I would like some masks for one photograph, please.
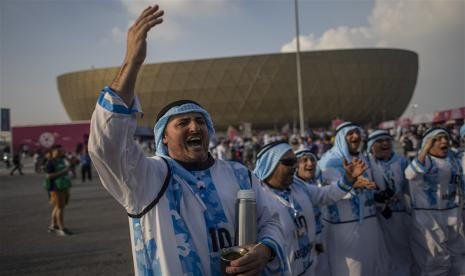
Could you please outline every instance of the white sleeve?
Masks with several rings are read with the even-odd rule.
[[[334,203],[337,201],[342,199],[351,190],[342,189],[339,182],[344,180],[340,180],[335,183],[337,184],[331,184],[326,186],[320,187],[313,185],[306,185],[305,187],[309,193],[310,199],[314,207],[320,207],[320,206]]]
[[[116,200],[131,214],[138,214],[154,200],[163,185],[167,170],[165,162],[159,157],[150,158],[146,156],[135,142],[133,137],[136,129],[136,115],[140,110],[137,98],[134,99],[132,107],[128,108],[117,94],[107,87],[102,91],[92,117],[89,144],[89,153],[103,185]]]
[[[424,165],[416,158],[409,164],[405,170],[405,177],[409,180],[413,180],[421,177],[428,172],[429,169],[431,165],[431,163],[430,159],[427,155],[425,158],[425,165]]]
[[[273,261],[268,264],[269,268],[273,268],[270,270],[278,270],[285,274],[288,272],[289,266],[285,253],[284,246],[282,245],[286,244],[280,221],[279,214],[274,204],[276,204],[272,197],[263,189],[261,181],[256,176],[252,174],[252,187],[255,192],[257,205],[257,217],[258,221],[257,226],[257,241],[260,242],[273,249],[276,256]]]
[[[352,197],[352,193],[354,193],[354,191],[351,186],[352,185],[349,185],[344,175],[343,176],[337,168],[329,167],[325,167],[327,168],[321,168],[321,174],[320,178],[323,184],[323,187],[335,187],[339,188],[344,194],[342,195],[342,199],[349,199]],[[314,204],[318,204],[316,200]]]

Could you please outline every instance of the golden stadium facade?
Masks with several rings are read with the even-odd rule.
[[[269,54],[160,63],[143,65],[136,84],[136,92],[140,99],[145,116],[138,122],[138,126],[153,127],[156,115],[163,106],[172,101],[182,99],[191,99],[197,101],[210,112],[216,128],[224,130],[229,125],[236,126],[244,122],[251,123],[253,128],[274,128],[285,124],[298,122],[298,112],[296,62],[296,53]],[[302,81],[305,124],[312,126],[326,126],[336,117],[360,123],[374,122],[395,119],[403,113],[413,95],[418,73],[418,55],[412,51],[395,49],[352,49],[344,50],[310,51],[301,53]],[[113,67],[68,73],[58,76],[57,80],[60,97],[71,120],[89,120],[95,105],[100,90],[111,83],[119,68]]]

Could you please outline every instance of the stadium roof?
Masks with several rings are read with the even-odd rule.
[[[296,53],[281,53],[220,58],[150,64],[143,65],[136,84],[136,92],[140,99],[145,116],[137,122],[139,126],[153,127],[156,115],[163,106],[172,101],[182,99],[191,99],[197,101],[210,112],[217,129],[226,129],[228,125],[237,125],[243,122],[250,122],[253,128],[271,128],[298,121],[297,81],[296,74]],[[352,49],[344,50],[310,51],[301,53],[303,97],[305,120],[306,124],[314,126],[327,125],[336,117],[360,123],[384,121],[394,119],[401,115],[407,106],[413,94],[418,74],[418,55],[412,51],[395,49]],[[119,68],[113,67],[68,73],[58,76],[57,81],[61,99],[71,120],[89,120],[100,90],[111,83]]]

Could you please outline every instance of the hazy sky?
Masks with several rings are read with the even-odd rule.
[[[43,0],[0,0],[0,106],[11,108],[13,125],[68,122],[68,118],[60,101],[55,78],[60,74],[87,69],[119,65],[124,55],[126,30],[143,8],[154,3],[146,1],[64,0],[47,1]],[[465,0],[447,1],[401,1],[391,0],[359,1],[299,0],[302,50],[368,47],[389,47],[410,49],[419,53],[420,67],[419,78],[412,103],[418,104],[417,114],[458,107],[465,105]],[[293,0],[211,0],[207,1],[191,0],[158,1],[166,13],[165,22],[150,34],[147,63],[170,61],[293,51],[295,40]]]

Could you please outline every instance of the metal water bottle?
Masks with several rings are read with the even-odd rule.
[[[249,244],[255,244],[257,237],[257,226],[256,203],[255,192],[250,189],[248,190],[239,190],[237,194],[236,207],[236,213],[235,246],[243,246]]]

